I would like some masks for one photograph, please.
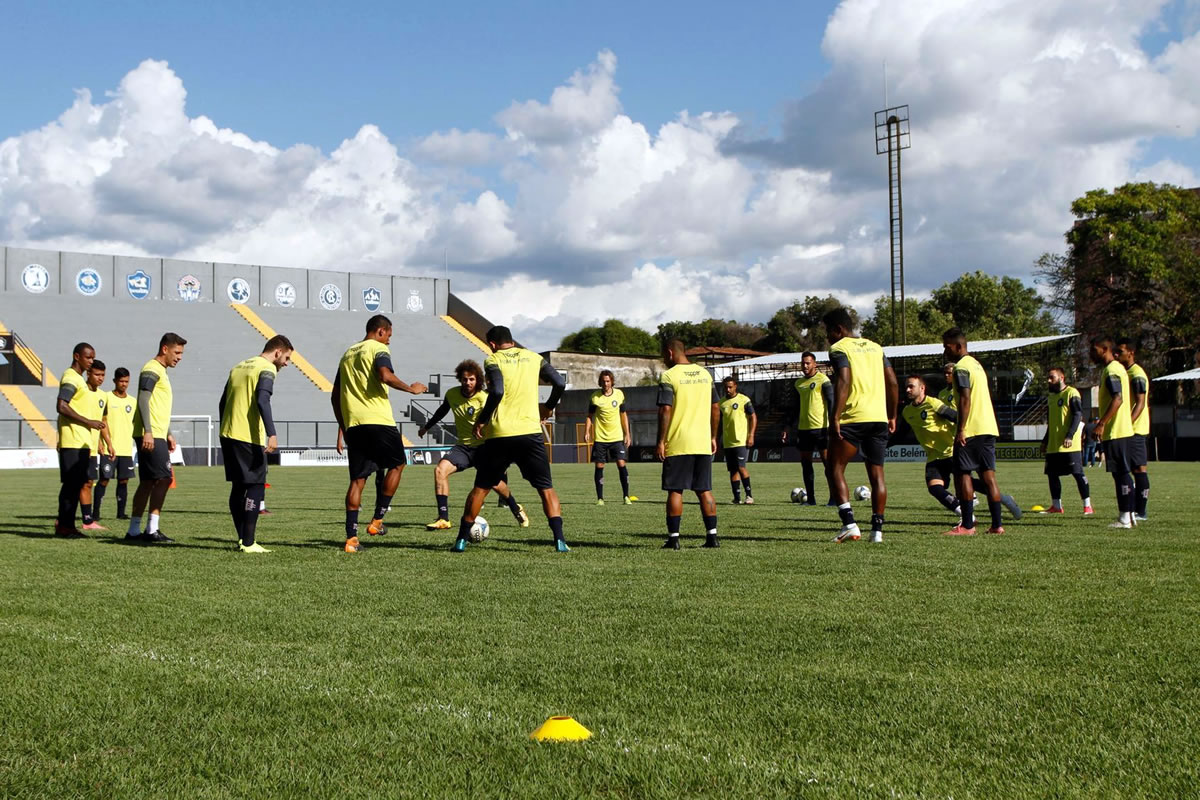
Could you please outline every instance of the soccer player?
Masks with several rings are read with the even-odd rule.
[[[515,344],[510,330],[504,326],[493,326],[485,335],[493,353],[485,360],[484,369],[488,384],[488,397],[474,424],[473,435],[484,440],[479,449],[474,487],[468,495],[453,552],[464,552],[471,529],[489,491],[501,481],[510,465],[517,464],[523,477],[539,492],[557,552],[569,552],[563,533],[563,524],[559,499],[554,487],[541,423],[548,417],[558,403],[566,386],[564,378],[539,355]],[[545,404],[539,404],[539,380],[545,380],[552,388]]]
[[[138,463],[139,484],[134,496],[132,517],[125,539],[128,543],[147,544],[170,544],[175,542],[160,530],[160,516],[172,476],[169,454],[176,449],[176,442],[169,428],[174,394],[166,370],[176,367],[183,356],[186,340],[176,333],[168,332],[161,337],[157,355],[146,363],[140,371],[132,437],[139,448]],[[149,512],[145,533],[141,531],[142,516],[148,506]]]
[[[119,366],[114,372],[113,391],[109,392],[105,409],[105,420],[113,447],[109,456],[100,458],[99,481],[94,489],[93,514],[96,520],[101,519],[101,505],[111,478],[117,477],[117,520],[129,520],[126,513],[128,481],[134,476],[133,421],[135,410],[135,400],[127,394],[130,377],[128,369]]]
[[[600,372],[598,383],[600,388],[592,394],[589,400],[589,412],[585,424],[584,442],[592,442],[591,459],[594,465],[594,482],[598,505],[604,505],[603,475],[606,462],[616,461],[622,488],[624,505],[632,504],[629,488],[629,475],[627,467],[627,451],[631,444],[631,434],[622,391],[614,388],[614,374],[606,369]]]
[[[801,366],[803,375],[794,382],[798,405],[792,407],[797,420],[797,433],[795,444],[799,451],[808,505],[816,505],[815,478],[813,463],[813,452],[819,452],[827,484],[829,479],[830,469],[828,446],[828,429],[830,413],[834,400],[833,384],[826,375],[818,370],[815,355],[811,352],[804,352],[802,356]],[[785,425],[781,439],[786,446],[788,438],[788,426]]]
[[[229,507],[238,540],[239,553],[260,554],[270,552],[256,542],[256,528],[267,477],[267,455],[276,452],[278,445],[271,404],[275,379],[279,371],[288,365],[294,349],[289,339],[281,334],[267,340],[260,355],[241,361],[231,369],[219,403],[220,427],[220,441],[226,478],[231,484]]]
[[[1099,402],[1101,414],[1098,424],[1103,444],[1106,468],[1113,476],[1116,488],[1119,516],[1109,527],[1119,529],[1129,529],[1136,526],[1134,492],[1135,484],[1132,474],[1132,442],[1134,431],[1132,420],[1128,372],[1115,357],[1113,339],[1107,336],[1099,336],[1091,341],[1090,359],[1101,368]]]
[[[452,413],[458,441],[450,451],[440,459],[435,469],[435,496],[439,518],[425,527],[429,530],[446,530],[452,527],[449,517],[449,476],[456,472],[474,468],[479,448],[483,440],[474,436],[474,426],[477,416],[485,405],[488,395],[483,387],[484,379],[483,369],[475,360],[466,359],[456,366],[455,375],[461,386],[449,389],[437,410],[417,432],[421,438],[448,413]],[[494,488],[521,527],[529,527],[529,519],[523,508],[514,498],[505,480],[501,480]]]
[[[750,476],[747,469],[748,451],[754,444],[757,425],[757,415],[749,398],[738,391],[738,381],[731,376],[723,380],[724,397],[720,403],[722,443],[726,466],[729,471],[734,505],[741,502],[739,486],[745,490],[745,504],[753,504]]]
[[[838,506],[842,528],[835,538],[837,542],[857,541],[861,535],[855,520],[845,479],[845,466],[856,453],[862,453],[872,491],[871,542],[882,543],[887,494],[884,473],[884,465],[889,434],[895,431],[898,395],[896,375],[881,347],[873,341],[853,336],[853,325],[848,310],[837,308],[826,313],[822,319],[830,344],[829,357],[835,373],[833,407],[830,413],[830,487]]]
[[[62,374],[56,405],[58,442],[57,444],[61,486],[58,499],[58,515],[54,524],[54,534],[66,538],[83,538],[87,536],[75,527],[75,515],[82,490],[87,482],[91,449],[92,432],[101,430],[105,423],[95,412],[84,377],[96,357],[94,348],[86,342],[80,342],[74,347],[71,366]]]
[[[349,453],[349,485],[345,501],[345,553],[358,553],[365,549],[358,537],[358,519],[365,479],[380,469],[388,470],[381,491],[377,491],[375,511],[367,529],[369,535],[375,536],[387,533],[383,518],[398,487],[407,460],[403,438],[397,428],[389,398],[389,387],[416,395],[424,393],[427,386],[418,382],[409,384],[397,378],[393,368],[389,346],[393,331],[392,322],[386,316],[376,314],[367,321],[365,338],[347,350],[341,358],[331,397],[334,414]]]
[[[1048,388],[1048,430],[1042,441],[1042,451],[1045,457],[1045,473],[1048,477],[1051,499],[1051,506],[1046,513],[1063,513],[1061,476],[1070,474],[1074,476],[1083,505],[1083,516],[1090,516],[1094,513],[1090,501],[1090,484],[1084,472],[1082,457],[1082,441],[1084,437],[1082,400],[1078,390],[1066,384],[1065,370],[1059,366],[1050,369],[1047,376]]]
[[[719,548],[716,504],[711,488],[712,457],[716,453],[720,410],[711,374],[704,368],[689,362],[685,346],[679,339],[672,339],[663,346],[663,358],[668,369],[661,375],[657,400],[658,412],[657,457],[663,463],[661,488],[668,493],[666,514],[668,537],[662,548],[680,550],[679,536],[683,509],[683,492],[689,490],[695,493],[699,502],[706,537],[703,548]]]
[[[991,520],[990,534],[1003,534],[1002,512],[1005,502],[995,477],[995,444],[998,428],[991,400],[987,374],[978,360],[968,354],[968,341],[960,329],[952,327],[943,334],[944,357],[955,364],[954,383],[958,416],[953,454],[955,475],[962,516],[959,524],[944,533],[948,535],[976,535],[974,510],[975,486],[971,473],[977,471],[986,489]],[[1022,512],[1014,500],[1009,508],[1015,519],[1019,519]]]
[[[1127,371],[1132,401],[1130,410],[1134,433],[1130,447],[1131,466],[1135,487],[1134,496],[1136,522],[1146,522],[1150,485],[1148,474],[1148,439],[1150,431],[1149,386],[1148,375],[1136,361],[1136,346],[1132,339],[1123,337],[1116,341],[1115,357]]]
[[[90,454],[88,465],[87,481],[80,492],[80,506],[82,521],[81,529],[87,531],[102,531],[108,529],[98,523],[93,513],[94,484],[99,480],[101,463],[106,461],[106,454],[113,453],[113,444],[106,424],[102,429],[91,431]],[[100,389],[105,377],[106,365],[98,359],[94,359],[87,372],[87,391],[85,401],[88,415],[93,414],[98,418],[105,419],[108,402],[108,394]]]
[[[954,381],[955,363],[946,363],[943,367],[943,375],[945,379],[946,386],[938,393],[938,399],[944,404],[952,408],[956,408],[957,397],[954,385]]]
[[[901,415],[911,428],[927,454],[925,477],[928,492],[949,511],[960,514],[960,502],[948,489],[953,471],[953,451],[957,412],[938,398],[927,395],[927,384],[919,374],[906,377],[905,390],[908,403],[901,411]]]

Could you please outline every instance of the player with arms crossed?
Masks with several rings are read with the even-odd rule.
[[[1082,456],[1084,434],[1082,400],[1078,390],[1066,384],[1065,371],[1061,366],[1049,369],[1047,377],[1048,389],[1048,430],[1042,441],[1042,449],[1045,459],[1045,473],[1048,478],[1052,506],[1044,513],[1063,514],[1061,476],[1070,474],[1074,477],[1082,502],[1084,516],[1093,516],[1093,511],[1090,500],[1090,486],[1083,467]]]
[[[135,407],[134,399],[127,394],[130,377],[128,369],[119,366],[114,372],[113,391],[108,393],[108,400],[105,410],[105,420],[113,447],[110,457],[100,459],[99,481],[94,491],[94,518],[100,519],[102,501],[105,496],[109,482],[115,477],[118,482],[116,494],[118,520],[126,520],[130,517],[126,514],[128,481],[134,476],[133,422]]]
[[[381,489],[377,491],[375,511],[366,531],[374,536],[386,533],[383,518],[399,485],[407,461],[404,441],[397,427],[389,397],[389,387],[416,395],[424,393],[427,387],[419,382],[408,384],[398,378],[394,372],[389,346],[393,331],[392,321],[383,315],[374,315],[367,321],[365,338],[349,348],[341,358],[331,397],[334,414],[348,450],[349,475],[350,481],[345,500],[345,553],[358,553],[364,549],[358,537],[358,520],[366,478],[381,469],[388,470]]]
[[[881,347],[873,341],[853,336],[853,324],[847,309],[837,308],[826,313],[822,319],[830,344],[829,357],[835,373],[833,407],[830,413],[830,487],[838,508],[843,527],[835,538],[837,542],[857,541],[861,535],[855,520],[845,479],[845,467],[856,453],[861,453],[865,463],[872,493],[871,542],[882,543],[887,494],[884,473],[884,465],[889,434],[895,431],[898,393],[896,376]]]
[[[288,365],[294,348],[286,336],[276,335],[267,340],[260,355],[241,361],[231,369],[219,403],[220,425],[220,441],[226,478],[231,484],[229,508],[238,539],[238,550],[243,553],[260,554],[270,552],[256,542],[256,528],[260,507],[264,497],[267,474],[267,454],[276,452],[278,445],[271,404],[275,379],[279,370]]]
[[[797,433],[795,444],[799,451],[808,505],[816,505],[815,476],[813,465],[813,452],[819,452],[827,485],[829,480],[830,466],[828,447],[828,429],[830,413],[834,400],[833,384],[826,375],[818,370],[815,353],[805,351],[802,355],[801,367],[803,375],[793,383],[798,403],[790,408],[797,420]],[[788,429],[785,425],[782,437],[783,444],[788,444]],[[834,504],[831,496],[828,504]]]
[[[584,441],[592,442],[591,459],[594,465],[594,482],[597,499],[596,505],[604,505],[603,490],[603,476],[606,463],[610,461],[616,462],[622,487],[624,505],[632,504],[634,498],[630,496],[627,463],[627,451],[631,444],[631,436],[623,391],[614,388],[614,374],[606,369],[600,372],[598,383],[600,388],[592,394],[589,400],[589,413],[586,419]]]
[[[680,550],[679,534],[683,509],[683,492],[689,490],[695,493],[699,502],[706,537],[703,548],[719,548],[716,504],[711,490],[712,474],[712,458],[717,448],[717,433],[720,422],[720,409],[710,373],[703,366],[692,364],[687,358],[684,343],[673,338],[664,345],[663,358],[668,369],[661,375],[658,396],[658,429],[656,455],[662,463],[662,490],[668,492],[666,512],[668,537],[662,548]]]
[[[1099,336],[1091,341],[1090,356],[1092,362],[1102,367],[1099,390],[1099,404],[1101,413],[1098,424],[1103,444],[1106,468],[1113,476],[1116,490],[1119,516],[1109,527],[1117,529],[1129,529],[1136,526],[1134,492],[1135,482],[1132,476],[1133,459],[1132,455],[1134,430],[1132,419],[1128,372],[1115,357],[1113,339],[1107,336]]]
[[[995,444],[998,428],[991,400],[987,374],[978,360],[968,354],[968,341],[960,329],[952,327],[943,334],[944,356],[955,364],[954,380],[958,418],[953,455],[957,486],[962,516],[960,524],[943,533],[947,535],[972,535],[976,533],[974,508],[975,486],[971,473],[977,471],[986,489],[991,522],[988,533],[1003,534],[1002,511],[1006,504],[995,477]],[[1016,520],[1022,515],[1014,499],[1009,509]]]
[[[82,538],[86,536],[75,525],[75,516],[82,490],[87,483],[91,452],[92,433],[105,427],[103,419],[96,415],[84,376],[96,358],[94,348],[86,342],[80,342],[74,347],[71,366],[62,374],[56,403],[57,417],[57,446],[61,485],[58,500],[58,515],[54,524],[54,534],[64,538]]]
[[[455,367],[455,375],[461,385],[448,390],[441,405],[417,432],[421,438],[448,413],[452,413],[458,441],[450,451],[440,459],[435,468],[435,496],[439,518],[426,526],[426,530],[446,530],[452,527],[449,517],[449,476],[455,473],[475,467],[479,448],[484,441],[474,435],[475,422],[489,395],[483,388],[484,376],[482,368],[476,361],[468,359],[461,362]],[[529,527],[529,519],[523,508],[514,498],[506,482],[502,480],[494,488],[521,527]]]
[[[106,420],[109,395],[100,388],[103,384],[106,373],[106,365],[98,359],[94,359],[87,372],[87,412],[105,420],[105,426],[98,430],[91,430],[90,456],[88,464],[88,479],[80,493],[80,508],[82,520],[81,531],[100,531],[108,529],[98,523],[94,512],[93,502],[95,495],[95,484],[100,480],[102,467],[113,453],[113,446]]]
[[[1134,496],[1136,522],[1146,522],[1150,484],[1148,474],[1148,439],[1150,432],[1149,381],[1147,373],[1136,361],[1136,346],[1133,340],[1126,336],[1117,340],[1114,355],[1127,371],[1132,402],[1130,413],[1134,432],[1130,447],[1131,468],[1135,487]]]
[[[176,449],[176,442],[169,429],[174,395],[166,369],[175,368],[182,358],[187,341],[176,333],[168,332],[161,337],[157,355],[146,363],[140,371],[132,437],[139,448],[138,466],[139,484],[134,497],[132,518],[125,538],[127,542],[141,544],[170,544],[174,542],[159,529],[161,511],[172,479],[170,455]],[[142,515],[149,506],[149,514],[145,532],[141,532]]]
[[[564,379],[538,354],[516,345],[510,330],[503,326],[495,326],[486,333],[488,344],[494,353],[485,360],[484,369],[488,384],[488,396],[474,427],[473,435],[484,440],[479,450],[474,487],[467,498],[456,541],[452,548],[455,553],[465,551],[471,529],[491,488],[500,483],[509,467],[515,463],[523,476],[539,494],[557,552],[570,552],[563,533],[563,523],[558,495],[554,488],[542,425],[558,403],[566,386]],[[552,386],[545,405],[539,404],[539,383],[542,379]]]
[[[757,414],[749,398],[739,392],[737,379],[731,376],[723,380],[724,396],[719,404],[721,419],[721,439],[726,466],[729,472],[734,505],[741,502],[739,486],[745,490],[745,504],[754,504],[747,465],[749,448],[754,446],[757,423]]]

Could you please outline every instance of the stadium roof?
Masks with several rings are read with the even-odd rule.
[[[728,362],[712,368],[716,378],[723,378],[736,369],[783,370],[789,365],[800,364],[802,353],[778,353],[732,362]],[[1015,338],[992,340],[974,340],[969,342],[969,350],[973,353],[994,352],[1018,349],[1078,336],[1076,333],[1048,336]],[[899,358],[939,356],[944,352],[942,343],[890,346],[884,347],[884,353],[890,359]],[[828,351],[814,352],[818,362],[828,361]]]
[[[1196,368],[1187,371],[1166,375],[1153,378],[1154,381],[1162,381],[1173,380],[1177,381],[1184,380],[1200,380],[1200,368]]]

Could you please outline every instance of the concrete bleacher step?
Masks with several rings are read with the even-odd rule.
[[[220,394],[231,365],[261,351],[267,329],[288,336],[310,366],[313,373],[332,383],[344,349],[363,338],[366,313],[331,313],[319,309],[247,308],[266,328],[249,324],[249,318],[228,304],[167,302],[103,303],[80,295],[6,295],[0,311],[0,324],[18,333],[54,379],[70,366],[72,349],[80,340],[90,343],[109,369],[104,389],[110,389],[113,370],[124,365],[135,377],[143,364],[156,354],[159,336],[170,330],[189,340],[181,363],[169,373],[175,397],[174,415],[217,415]],[[428,383],[431,375],[451,374],[456,363],[468,357],[482,362],[484,355],[474,337],[467,337],[440,317],[424,314],[392,313],[395,329],[391,344],[396,373],[403,381]],[[284,369],[277,380],[273,404],[276,420],[311,423],[314,432],[320,424],[320,446],[332,445],[333,418],[329,395],[315,378],[296,369]],[[34,407],[48,420],[56,420],[54,388],[23,387]],[[404,421],[412,395],[392,391],[392,405],[398,419]],[[404,425],[404,434],[414,440],[417,425]],[[425,402],[436,404],[439,398],[424,394]]]

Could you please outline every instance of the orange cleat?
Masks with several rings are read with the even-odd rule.
[[[354,536],[346,540],[344,548],[344,551],[348,553],[357,553],[362,552],[365,548],[359,541],[358,537]]]
[[[369,525],[367,531],[370,536],[380,536],[387,533],[387,528],[381,519],[373,519]]]
[[[943,535],[952,536],[972,536],[976,534],[976,528],[972,527],[970,528],[966,528],[961,525],[956,525],[951,529],[943,532]]]
[[[989,528],[987,532],[990,534],[997,534],[997,535],[1005,533],[1005,529],[1001,526],[1002,527],[993,527]]]

